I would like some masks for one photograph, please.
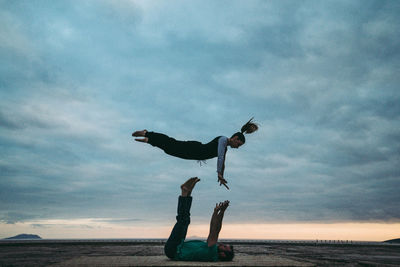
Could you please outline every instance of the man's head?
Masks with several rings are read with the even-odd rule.
[[[233,257],[234,259],[234,254],[233,247],[232,245],[228,245],[221,243],[219,243],[217,247],[218,251],[218,256],[220,261],[232,261]]]

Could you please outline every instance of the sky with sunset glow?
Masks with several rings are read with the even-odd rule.
[[[209,219],[216,202],[228,199],[232,202],[225,216],[221,238],[383,240],[400,237],[400,89],[400,1],[149,1],[122,0],[49,1],[0,1],[0,227],[0,239],[25,232],[38,234],[44,238],[166,238],[174,222],[179,187],[188,177],[197,176],[201,178],[193,194],[192,223],[188,235],[207,237]],[[230,149],[227,154],[225,175],[231,191],[217,185],[216,159],[208,160],[206,164],[174,158],[151,146],[133,141],[131,133],[135,130],[147,129],[165,133],[178,139],[207,142],[219,135],[231,136],[253,115],[260,126],[259,131],[247,137],[246,144],[238,150]]]

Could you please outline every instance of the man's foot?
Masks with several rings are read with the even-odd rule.
[[[136,131],[132,133],[132,136],[135,137],[145,137],[145,136],[147,132],[147,130],[143,130],[141,131]]]
[[[185,182],[185,183],[181,185],[182,194],[180,195],[185,196],[190,196],[193,189],[196,183],[200,181],[201,180],[197,177],[193,177],[189,179]]]

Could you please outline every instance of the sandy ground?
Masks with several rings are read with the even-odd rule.
[[[179,262],[171,261],[163,255],[163,242],[144,243],[136,242],[53,242],[44,241],[38,242],[0,242],[0,266],[130,266],[400,266],[400,246],[382,245],[330,244],[288,244],[270,243],[266,244],[234,243],[235,253],[235,261],[228,263]]]

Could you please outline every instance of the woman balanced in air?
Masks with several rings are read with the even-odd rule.
[[[225,162],[225,158],[228,146],[232,148],[238,148],[245,143],[245,138],[244,134],[249,134],[258,130],[258,126],[256,123],[252,122],[253,118],[241,127],[241,131],[234,134],[229,138],[225,136],[218,136],[206,144],[196,141],[180,141],[163,134],[154,132],[150,132],[146,130],[136,131],[131,136],[138,137],[144,137],[142,138],[136,138],[135,141],[148,143],[161,149],[167,154],[184,159],[193,160],[205,160],[218,157],[217,165],[218,181],[220,185],[224,185],[228,190],[227,181],[224,177]]]

